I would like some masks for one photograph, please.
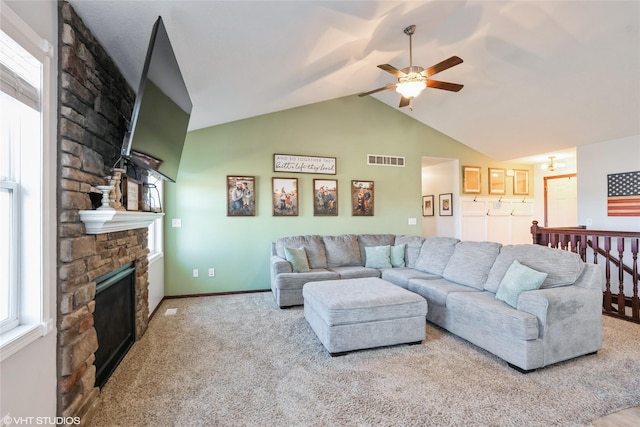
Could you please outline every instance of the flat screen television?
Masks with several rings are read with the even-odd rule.
[[[121,156],[129,162],[150,171],[153,175],[172,182],[176,181],[191,112],[192,104],[165,27],[161,17],[158,18],[153,27],[140,83],[132,113],[129,130],[124,138]]]

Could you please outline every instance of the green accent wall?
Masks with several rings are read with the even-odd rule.
[[[512,167],[497,162],[371,97],[350,96],[189,132],[186,140],[177,181],[165,185],[165,288],[166,296],[268,289],[270,285],[269,261],[270,243],[280,237],[304,234],[336,235],[346,233],[372,233],[421,234],[421,162],[423,156],[459,159],[461,165],[504,167]],[[256,215],[240,217],[226,215],[227,175],[256,176]],[[274,153],[329,157],[337,158],[337,175],[322,175],[295,173],[274,173],[273,168]],[[272,217],[272,177],[298,178],[299,216]],[[314,178],[338,179],[338,216],[313,216],[313,182]],[[371,217],[352,216],[350,200],[351,180],[367,180],[375,182],[375,215]],[[406,167],[367,166],[367,153],[406,157]],[[181,228],[170,227],[173,218],[181,219]],[[215,268],[215,278],[209,278],[207,272],[210,267]],[[418,218],[417,225],[408,225],[408,218]],[[198,268],[199,278],[192,277],[192,270]]]

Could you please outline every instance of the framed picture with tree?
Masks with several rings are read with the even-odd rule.
[[[352,208],[352,216],[374,216],[374,181],[368,181],[352,180],[351,190]]]
[[[278,178],[274,177],[272,180],[272,196],[273,216],[298,216],[298,178]]]
[[[338,216],[338,185],[337,180],[329,179],[313,179],[314,209],[314,216]]]
[[[256,201],[255,188],[255,176],[226,176],[227,198],[227,216],[255,216]]]

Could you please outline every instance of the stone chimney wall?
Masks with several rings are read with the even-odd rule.
[[[79,218],[79,210],[92,209],[91,195],[94,186],[107,184],[105,177],[118,159],[123,138],[135,99],[135,94],[114,63],[76,13],[70,4],[59,1],[58,146],[58,239],[57,322],[58,416],[81,417],[83,424],[89,421],[99,404],[100,389],[95,386],[96,369],[94,363],[98,342],[93,318],[96,288],[95,279],[130,262],[134,262],[136,269],[136,340],[143,335],[148,325],[148,293],[147,228],[87,236],[84,225]]]

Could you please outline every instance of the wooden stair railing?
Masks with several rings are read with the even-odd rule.
[[[533,221],[531,228],[533,243],[578,253],[583,261],[599,264],[599,257],[603,259],[605,274],[605,289],[603,293],[603,310],[604,314],[640,324],[640,299],[638,294],[639,272],[638,259],[640,232],[591,230],[581,227],[571,228],[567,227],[557,228],[540,227],[537,221]],[[612,269],[617,270],[617,293],[611,290]],[[625,295],[625,284],[628,292],[631,296]],[[626,261],[630,259],[631,265],[627,264]]]

